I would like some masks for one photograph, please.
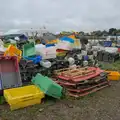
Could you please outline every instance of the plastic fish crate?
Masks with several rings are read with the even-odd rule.
[[[40,104],[41,103],[41,99],[45,97],[44,93],[37,87],[33,85],[29,85],[31,86],[28,86],[16,88],[5,90],[4,91],[4,96],[6,100],[10,106],[11,110],[13,110],[26,107],[32,105],[36,104]]]
[[[66,55],[68,51],[57,49],[56,51],[56,55],[59,56],[65,56]]]
[[[32,43],[25,44],[23,47],[23,56],[25,57],[34,56],[36,53],[35,49],[35,45],[32,41]]]
[[[15,56],[0,56],[0,72],[18,72],[19,70],[19,65],[17,59],[17,57]]]
[[[57,43],[57,39],[55,40],[50,40],[52,41],[46,40],[47,45],[48,44],[56,44]]]
[[[20,60],[22,56],[22,51],[20,50],[16,47],[12,45],[10,45],[7,49],[4,54],[4,56],[17,56],[18,61],[20,61]]]
[[[22,86],[21,75],[20,77],[20,72],[16,72],[2,73],[1,71],[0,76],[0,80],[2,89],[12,88],[20,86]]]
[[[55,46],[55,44],[46,44],[46,47],[51,47]]]
[[[120,80],[120,73],[116,71],[106,71],[108,74],[108,80]]]
[[[38,73],[32,80],[32,82],[36,85],[46,94],[55,98],[60,98],[62,95],[62,87],[56,83],[51,79],[47,77],[45,77]]]
[[[33,57],[23,57],[27,60],[29,60],[33,61],[34,64],[41,63],[39,62],[43,59],[42,58],[41,56],[35,56]]]

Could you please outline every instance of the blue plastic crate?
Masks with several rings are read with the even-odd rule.
[[[74,40],[71,38],[65,36],[59,39],[62,41],[66,41],[72,43],[74,43]]]
[[[112,41],[104,41],[104,47],[111,47],[112,45]]]
[[[88,60],[89,59],[88,55],[86,56],[84,56],[84,60]]]
[[[46,47],[51,47],[55,46],[55,44],[47,44]]]
[[[40,63],[41,59],[42,61],[42,56],[37,56],[33,57],[23,57],[27,60],[29,60],[33,61],[34,64]]]

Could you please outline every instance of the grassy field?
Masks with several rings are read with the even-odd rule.
[[[120,71],[120,61],[118,61],[114,63],[110,63],[104,62],[99,64],[101,64],[101,68],[107,70],[115,70]]]
[[[82,98],[78,99],[65,98],[60,100],[56,100],[51,98],[47,99],[40,105],[36,105],[32,106],[22,109],[14,111],[10,111],[9,106],[6,104],[0,106],[0,120],[120,120],[120,93],[119,95],[120,87],[120,82],[118,81],[113,81],[112,83],[111,81],[111,86],[95,93]],[[101,67],[104,69],[112,70],[116,70],[120,71],[120,61],[119,61],[112,64],[106,63],[102,63]]]

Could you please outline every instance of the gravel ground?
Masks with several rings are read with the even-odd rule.
[[[0,106],[0,120],[120,120],[120,83],[119,81],[115,81],[110,84],[112,84],[111,87],[108,87],[91,95],[85,97],[80,99],[71,99],[69,98],[61,100],[48,100],[42,104],[33,106],[18,110],[14,111],[10,111],[9,108],[9,106],[5,104],[5,105]]]

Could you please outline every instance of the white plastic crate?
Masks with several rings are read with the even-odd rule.
[[[43,48],[40,52],[39,50],[39,53],[42,57],[44,59],[56,58],[56,47],[49,47],[44,49]]]
[[[73,46],[72,43],[64,41],[60,41],[62,42],[59,42],[56,46],[57,49],[68,50],[72,50],[73,47],[71,46]]]

